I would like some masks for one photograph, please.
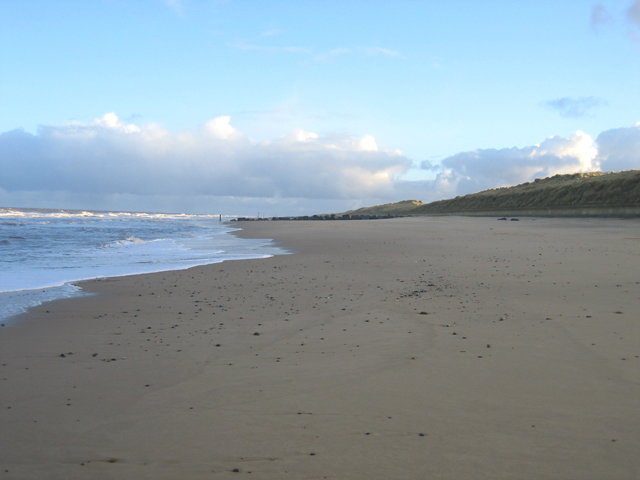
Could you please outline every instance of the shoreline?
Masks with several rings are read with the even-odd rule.
[[[86,261],[82,264],[65,261],[77,254],[85,255],[83,242],[74,245],[78,250],[42,256],[48,259],[43,264],[26,258],[27,248],[13,253],[14,260],[5,265],[6,273],[0,293],[0,326],[13,325],[18,317],[36,306],[60,299],[75,298],[84,295],[78,285],[90,281],[180,270],[238,259],[260,258],[282,253],[278,248],[274,248],[269,239],[253,241],[241,240],[229,235],[239,227],[231,222],[225,222],[224,226],[216,222],[213,227],[207,226],[208,235],[188,235],[183,238],[178,235],[176,239],[154,238],[143,240],[131,236],[129,232],[125,232],[121,240],[107,240],[102,248],[129,243],[139,243],[134,250],[124,250],[110,259],[100,258],[102,249],[91,247]],[[170,248],[152,247],[158,242],[169,242]],[[30,252],[31,258],[39,258],[38,252]],[[111,237],[117,237],[119,232],[113,230]],[[176,256],[175,251],[189,252],[186,256],[181,252]],[[150,250],[142,250],[151,244]],[[144,236],[144,232],[133,232]]]
[[[0,459],[6,478],[225,478],[237,469],[256,478],[499,478],[564,479],[637,478],[640,468],[636,453],[640,448],[640,327],[635,319],[640,295],[640,221],[608,219],[523,219],[519,222],[499,222],[488,218],[422,217],[354,222],[248,222],[232,234],[247,238],[270,238],[293,255],[219,263],[182,270],[82,282],[82,290],[100,295],[53,301],[30,310],[21,321],[0,331],[1,389]]]

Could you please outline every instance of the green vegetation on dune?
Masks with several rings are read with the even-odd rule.
[[[364,207],[359,209],[346,212],[351,215],[380,215],[384,216],[389,215],[414,215],[416,208],[424,204],[418,200],[405,200],[403,201],[370,207]]]
[[[505,187],[487,190],[450,199],[424,204],[417,200],[410,200],[371,207],[367,207],[348,212],[353,215],[419,215],[469,213],[487,211],[516,211],[524,209],[553,209],[583,207],[604,207],[611,208],[625,206],[640,205],[640,170],[629,171],[606,173],[598,172],[561,175],[541,179],[511,187]]]

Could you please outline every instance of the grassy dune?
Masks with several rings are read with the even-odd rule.
[[[629,207],[640,207],[640,171],[629,171],[605,173],[599,172],[558,175],[510,187],[491,189],[450,199],[424,204],[416,199],[359,209],[347,213],[358,215],[409,215],[473,213],[492,212],[517,213],[528,209],[536,211],[548,211],[585,212],[594,211],[615,214],[617,210],[621,212],[630,212]]]

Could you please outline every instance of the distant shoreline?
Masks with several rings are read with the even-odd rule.
[[[504,209],[488,209],[453,211],[448,211],[391,215],[361,214],[330,214],[306,216],[252,218],[254,217],[238,217],[237,220],[233,220],[228,224],[232,225],[236,222],[267,221],[333,221],[356,220],[378,220],[403,217],[456,216],[485,217],[589,217],[616,218],[635,218],[640,217],[640,203],[624,205],[587,205],[540,207],[531,207]]]

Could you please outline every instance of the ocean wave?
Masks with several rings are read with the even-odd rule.
[[[139,219],[178,220],[182,219],[189,220],[197,219],[210,220],[218,220],[221,216],[217,214],[185,214],[163,213],[125,212],[106,212],[82,210],[62,210],[28,209],[0,208],[0,218],[5,217],[34,218],[53,218],[57,219],[74,218],[108,218],[115,219],[120,218],[124,219],[139,218]],[[224,219],[236,218],[235,216],[223,215]]]
[[[118,240],[112,243],[104,244],[102,248],[111,248],[123,246],[136,245],[141,245],[149,242],[134,236],[130,236],[123,240]]]
[[[0,217],[6,217],[10,216],[14,217],[18,216],[19,217],[24,215],[20,210],[9,208],[0,208]]]
[[[41,289],[93,278],[112,277],[181,269],[241,258],[262,258],[260,254],[281,253],[278,249],[263,240],[246,240],[224,234],[235,229],[226,224],[218,222],[219,215],[161,214],[154,213],[92,212],[84,210],[16,209],[5,207],[0,209],[0,240],[7,240],[0,244],[1,253],[0,258],[0,292],[31,291],[35,297],[50,293]],[[3,309],[5,303],[21,308],[28,303],[25,296],[10,297],[4,296],[0,299],[0,320],[11,314]]]

